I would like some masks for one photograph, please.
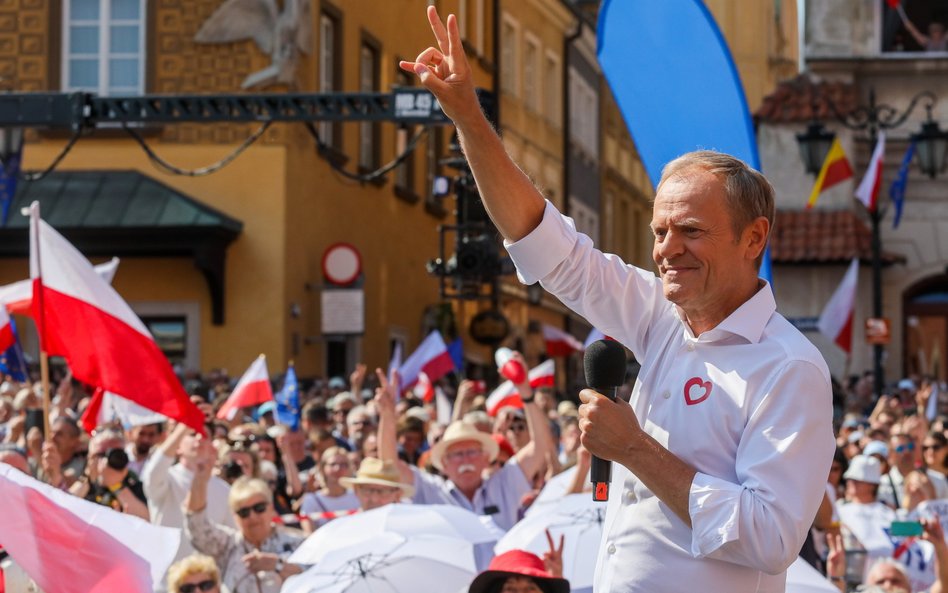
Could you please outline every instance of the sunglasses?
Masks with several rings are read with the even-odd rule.
[[[924,450],[937,450],[941,448],[942,448],[942,446],[937,444],[932,444],[934,445],[923,445],[922,448]]]
[[[915,447],[914,443],[909,443],[905,445],[899,445],[894,448],[896,453],[903,453],[907,451],[914,451]]]
[[[259,514],[263,514],[268,507],[268,503],[264,502],[260,502],[255,504],[235,510],[235,512],[240,518],[245,519],[249,517],[252,512]]]
[[[204,592],[209,591],[214,588],[218,583],[214,580],[205,580],[195,584],[189,583],[180,585],[178,588],[179,593],[193,593],[199,589]]]

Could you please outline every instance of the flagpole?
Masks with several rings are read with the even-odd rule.
[[[46,332],[44,298],[42,275],[42,262],[40,250],[40,205],[38,201],[34,201],[30,206],[31,224],[34,231],[33,236],[34,243],[33,247],[36,257],[37,277],[33,282],[34,297],[39,308],[38,317],[39,327],[38,338],[39,342],[40,358],[41,385],[43,393],[44,427],[44,437],[47,439],[51,438],[50,420],[51,402],[49,388],[49,372],[48,357],[45,346],[45,336]]]

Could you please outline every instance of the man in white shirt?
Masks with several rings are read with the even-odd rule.
[[[547,202],[505,152],[503,144],[480,111],[455,17],[449,16],[446,29],[432,6],[427,13],[438,44],[400,66],[419,75],[422,85],[434,93],[446,114],[454,121],[486,209],[504,238],[524,284],[536,282],[589,320],[592,325],[630,348],[642,365],[630,402],[613,402],[588,389],[581,393],[580,425],[583,443],[594,455],[615,461],[614,484],[622,486],[609,502],[595,580],[596,592],[728,591],[784,591],[786,568],[795,560],[819,506],[834,449],[829,371],[817,350],[777,312],[771,288],[757,276],[774,215],[773,191],[766,179],[738,160],[715,152],[694,153],[667,165],[656,195],[651,227],[655,236],[654,258],[662,279],[601,253]]]
[[[183,506],[190,489],[195,467],[199,440],[192,430],[183,424],[178,424],[170,433],[167,438],[149,458],[140,475],[148,502],[148,506],[151,522],[155,524],[183,529],[185,520]],[[212,521],[234,528],[234,520],[228,503],[229,485],[214,475],[208,485],[208,500],[207,511]],[[195,551],[187,538],[183,537],[174,561],[180,560]]]
[[[888,460],[891,468],[881,482],[878,494],[878,500],[894,508],[900,508],[905,495],[904,490],[905,476],[916,469],[916,462],[919,446],[911,435],[903,433],[891,434],[888,455]],[[948,498],[948,481],[943,474],[932,469],[918,469],[925,472],[934,487],[936,499]]]

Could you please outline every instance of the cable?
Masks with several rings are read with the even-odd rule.
[[[414,150],[416,145],[428,132],[428,127],[423,127],[407,143],[404,151],[387,164],[374,171],[364,174],[357,174],[347,171],[336,163],[332,158],[328,158],[327,162],[334,171],[348,179],[360,182],[372,182],[386,174],[401,164]],[[307,129],[316,142],[319,151],[331,150],[331,147],[323,142],[319,135],[318,131],[311,121],[304,122]]]
[[[155,166],[169,173],[183,176],[198,177],[208,175],[217,171],[229,164],[261,137],[273,122],[267,120],[254,133],[249,136],[230,154],[212,165],[190,170],[180,168],[169,163],[156,154],[140,134],[123,122],[123,128],[140,146]]]
[[[24,181],[33,182],[41,180],[54,170],[64,158],[65,158],[82,135],[83,129],[78,127],[62,150],[52,161],[45,170],[35,173],[20,173],[19,178]]]

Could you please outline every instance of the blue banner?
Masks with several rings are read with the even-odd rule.
[[[276,409],[275,418],[278,423],[285,425],[293,431],[299,430],[301,416],[300,403],[298,384],[294,366],[290,365],[287,370],[282,389],[275,395],[276,405]]]
[[[12,346],[0,354],[0,374],[8,375],[16,381],[23,382],[28,381],[28,369],[18,335],[14,319],[11,317],[9,321],[14,337],[14,342]]]

